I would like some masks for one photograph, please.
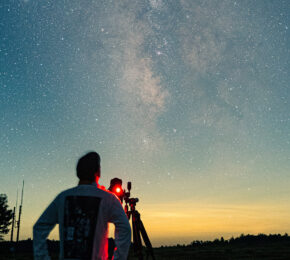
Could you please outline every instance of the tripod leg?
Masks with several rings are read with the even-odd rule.
[[[136,212],[132,213],[132,218],[133,236],[133,244],[134,250],[139,259],[139,260],[143,260],[142,247],[142,245],[140,233],[140,228],[137,221],[135,213]]]
[[[147,255],[146,259],[148,259],[148,255],[150,254],[153,260],[155,260],[155,257],[153,251],[152,245],[150,241],[144,226],[140,216],[139,212],[136,212],[136,220],[138,224],[142,237],[147,249]]]

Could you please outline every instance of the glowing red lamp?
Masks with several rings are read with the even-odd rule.
[[[115,190],[115,192],[119,194],[120,192],[121,194],[122,189],[119,187],[118,186]]]

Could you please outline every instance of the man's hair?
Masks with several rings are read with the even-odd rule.
[[[95,174],[96,172],[100,172],[100,157],[98,153],[94,152],[89,152],[78,160],[77,167],[76,166],[77,175],[80,180],[84,180],[93,181],[95,180]]]

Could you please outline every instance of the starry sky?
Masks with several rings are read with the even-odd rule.
[[[21,191],[22,180],[25,180],[24,200],[20,239],[32,238],[32,225],[51,200],[61,191],[76,185],[75,165],[79,157],[91,150],[99,152],[102,159],[102,176],[100,183],[108,188],[111,177],[119,177],[125,182],[132,181],[132,196],[141,200],[137,205],[153,246],[189,243],[196,239],[211,239],[222,236],[228,238],[244,233],[290,233],[290,78],[289,74],[290,48],[290,2],[265,0],[247,1],[215,0],[206,1],[178,0],[171,1],[153,0],[144,1],[74,0],[47,1],[25,0],[1,0],[0,7],[0,192],[8,195],[8,202],[11,208],[15,205],[17,191]],[[56,228],[49,237],[58,238]]]

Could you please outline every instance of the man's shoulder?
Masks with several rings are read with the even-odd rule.
[[[56,198],[62,197],[67,195],[75,193],[77,186],[75,187],[69,188],[60,192],[57,196]]]
[[[102,194],[103,194],[103,196],[110,198],[114,198],[115,196],[115,194],[114,193],[110,191],[105,188],[103,187],[105,186],[100,186],[102,187],[98,187],[99,192]]]
[[[115,198],[115,197],[114,193],[111,192],[103,187],[104,186],[100,187],[92,185],[79,185],[65,190],[59,193],[57,197],[76,196],[94,196],[110,198]]]

